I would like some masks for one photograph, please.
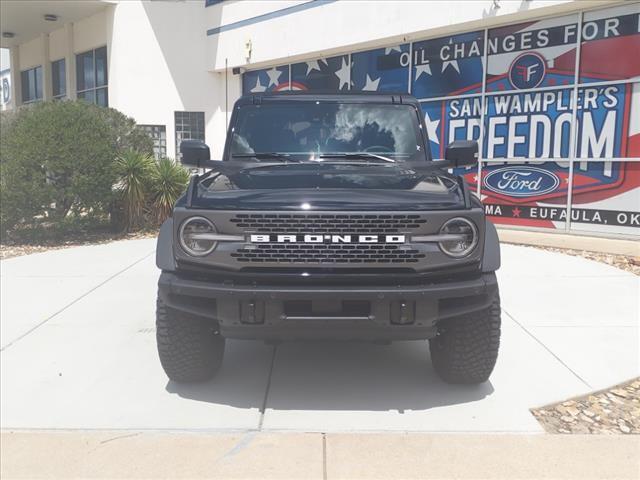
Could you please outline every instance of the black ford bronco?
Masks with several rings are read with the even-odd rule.
[[[477,166],[478,147],[475,141],[455,141],[447,147],[444,160],[432,160],[424,120],[418,101],[409,95],[276,93],[242,96],[234,106],[222,161],[211,161],[208,147],[203,142],[191,140],[181,142],[182,163],[206,172],[192,177],[186,193],[177,201],[172,217],[164,223],[159,234],[156,262],[161,271],[157,304],[157,342],[161,363],[167,375],[176,382],[202,381],[213,376],[222,362],[226,338],[271,340],[336,339],[387,342],[394,340],[429,340],[432,365],[443,380],[454,383],[486,382],[494,367],[498,353],[500,332],[500,304],[495,272],[500,266],[499,242],[495,228],[485,217],[482,205],[460,176],[450,174],[447,169]]]

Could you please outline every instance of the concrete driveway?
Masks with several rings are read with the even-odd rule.
[[[1,425],[3,429],[88,429],[245,431],[255,430],[323,431],[530,432],[542,431],[528,409],[624,381],[639,374],[638,305],[639,277],[593,261],[525,247],[503,245],[503,267],[499,273],[503,312],[503,330],[498,364],[489,382],[475,387],[445,385],[431,371],[427,342],[400,342],[385,346],[356,343],[290,343],[274,347],[258,342],[229,341],[222,371],[212,382],[194,386],[180,386],[168,381],[160,367],[155,346],[154,314],[157,272],[154,263],[155,240],[135,240],[42,253],[1,261]]]

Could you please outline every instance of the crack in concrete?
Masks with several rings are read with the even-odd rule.
[[[123,269],[117,272],[75,299],[22,334],[16,338],[0,348],[0,352],[4,351],[33,332],[46,323],[57,316],[61,313],[87,296],[112,280],[123,273],[149,257],[155,253],[155,250],[154,250]]]
[[[258,431],[262,431],[263,427],[264,418],[266,410],[271,384],[273,371],[275,362],[275,358],[277,350],[277,345],[274,345],[273,347],[270,367],[264,396],[262,405],[260,409],[260,417],[258,427]]]
[[[323,480],[327,480],[328,476],[327,475],[327,458],[326,437],[326,433],[322,433],[322,448],[323,476]]]
[[[531,332],[519,322],[508,312],[502,307],[502,311],[515,323],[529,336],[541,346],[550,354],[562,365],[568,370],[579,380],[586,386],[590,389],[593,387],[587,382],[564,362],[561,358],[557,355],[547,346],[541,341]]]

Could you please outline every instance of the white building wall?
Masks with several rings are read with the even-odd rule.
[[[220,123],[220,112],[224,118],[223,106],[224,98],[224,74],[208,72],[205,66],[204,24],[202,14],[204,7],[202,2],[145,2],[123,1],[109,9],[111,20],[106,23],[111,26],[107,47],[109,58],[109,105],[134,118],[140,124],[154,124],[165,125],[167,130],[167,155],[175,157],[174,111],[204,111],[206,129],[205,136],[215,153],[222,149],[220,138],[215,132],[225,125]]]
[[[93,15],[73,24],[73,29],[74,53],[81,53],[96,48],[104,46],[107,40],[107,15],[104,11],[97,14]]]
[[[41,65],[43,61],[42,54],[43,54],[41,37],[37,37],[23,44],[19,45],[19,59],[20,57],[19,71],[23,71]]]
[[[65,27],[49,33],[49,61],[55,61],[64,58],[67,52],[67,40]]]
[[[223,69],[226,57],[229,66],[257,68],[274,63],[285,63],[305,58],[330,56],[339,53],[449,34],[477,28],[525,20],[537,17],[599,6],[612,2],[605,0],[521,0],[499,1],[496,9],[493,0],[426,1],[404,0],[377,0],[366,5],[359,1],[337,1],[326,4],[319,2],[311,8],[294,13],[262,21],[207,37],[208,68],[215,71]],[[251,19],[269,12],[279,11],[296,4],[309,2],[290,2],[275,0],[222,2],[206,8],[205,17],[209,29],[246,19]],[[251,40],[252,50],[250,61],[245,60],[245,43]]]

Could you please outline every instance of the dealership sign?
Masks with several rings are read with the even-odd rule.
[[[557,228],[570,219],[576,229],[588,224],[592,230],[637,234],[640,199],[640,162],[623,161],[627,158],[640,158],[640,40],[640,3],[627,2],[612,7],[462,33],[419,41],[247,72],[243,76],[244,93],[280,90],[343,90],[412,93],[421,103],[433,158],[443,158],[446,146],[454,140],[479,140],[482,133],[481,168],[459,169],[471,186],[480,190],[488,214],[499,222]]]
[[[528,197],[539,196],[554,191],[560,183],[560,178],[553,173],[543,169],[529,166],[519,166],[517,167],[505,167],[496,169],[492,171],[484,177],[483,182],[485,188],[498,194],[516,197]]]

